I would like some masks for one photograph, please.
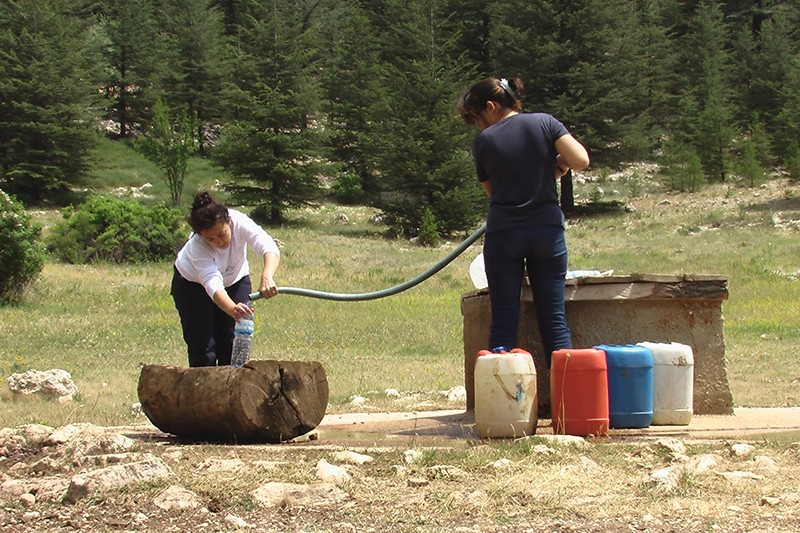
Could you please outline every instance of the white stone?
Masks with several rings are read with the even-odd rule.
[[[331,482],[336,483],[348,481],[351,476],[346,470],[338,466],[330,464],[325,459],[321,459],[317,464],[316,474],[319,479],[325,482]]]
[[[464,386],[457,386],[452,388],[447,391],[447,398],[449,402],[457,402],[461,403],[466,402],[466,390]]]
[[[663,448],[675,453],[684,455],[687,453],[687,449],[685,445],[681,440],[674,438],[661,438],[655,442],[655,446],[658,447]]]
[[[731,446],[731,453],[735,456],[743,456],[751,454],[755,449],[755,447],[749,444],[743,443],[736,443]]]
[[[78,391],[69,372],[61,369],[53,369],[46,371],[29,370],[23,373],[12,374],[7,381],[12,392],[23,395],[37,394],[43,397],[61,402],[71,401]]]
[[[251,528],[255,526],[248,523],[243,519],[232,514],[227,514],[224,519],[225,523],[235,528]]]
[[[744,481],[759,481],[764,479],[764,476],[749,472],[735,471],[730,472],[724,472],[719,474],[732,483]]]
[[[358,465],[362,465],[373,462],[374,458],[368,455],[360,454],[355,452],[349,451],[341,451],[334,454],[333,458],[338,461]]]
[[[162,491],[159,495],[155,497],[153,503],[158,507],[166,511],[190,509],[194,509],[202,506],[202,502],[199,496],[195,493],[177,485],[173,485]]]
[[[501,458],[501,459],[494,461],[491,465],[493,468],[498,469],[502,469],[510,467],[513,463],[512,461],[506,458]]]
[[[396,398],[400,398],[401,394],[395,389],[391,388],[387,388],[386,390],[385,388],[384,394],[388,397]]]
[[[283,507],[297,505],[319,507],[336,505],[348,499],[349,495],[334,485],[329,483],[302,485],[286,483],[270,482],[255,489],[251,493],[255,501],[263,507]]]
[[[778,465],[774,460],[769,457],[765,456],[757,456],[753,458],[754,467],[759,470],[769,472],[774,472],[778,470]]]
[[[21,495],[20,494],[19,499],[23,507],[30,508],[36,503],[36,499],[34,495],[30,493],[25,493]]]
[[[418,450],[406,450],[404,453],[404,460],[406,464],[412,464],[418,461],[422,457],[423,453]]]
[[[242,469],[246,467],[246,465],[241,459],[232,459],[210,458],[199,465],[199,469],[207,470],[209,472],[234,472]]]
[[[73,476],[71,480],[64,499],[69,502],[74,503],[92,494],[97,491],[101,493],[138,483],[155,481],[173,476],[174,474],[167,464],[161,459],[150,454],[144,454],[146,459],[138,462],[108,467]]]
[[[548,456],[556,453],[556,450],[544,444],[537,444],[532,447],[532,452],[536,454]]]
[[[582,437],[569,435],[550,435],[544,434],[542,435],[538,435],[523,437],[523,439],[529,439],[533,438],[543,440],[555,446],[572,446],[580,448],[587,448],[592,445]]]
[[[367,398],[360,396],[355,396],[350,400],[351,405],[356,406],[360,406],[365,404],[368,400]]]

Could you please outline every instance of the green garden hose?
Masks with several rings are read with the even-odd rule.
[[[449,254],[428,270],[414,278],[396,286],[373,292],[352,294],[327,292],[295,287],[278,287],[278,294],[283,294],[303,296],[320,299],[340,301],[363,301],[377,299],[397,294],[419,284],[437,273],[462,253],[480,237],[485,233],[486,225],[484,224],[471,235]],[[261,293],[257,291],[249,295],[251,301],[262,298]]]

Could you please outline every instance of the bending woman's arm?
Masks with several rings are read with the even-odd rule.
[[[570,134],[566,134],[555,141],[555,146],[559,156],[556,157],[557,171],[558,176],[565,174],[569,169],[578,170],[583,170],[589,166],[590,160],[588,152],[583,145],[579,142]]]
[[[273,252],[268,252],[263,255],[264,262],[259,289],[259,291],[264,298],[270,298],[278,294],[277,286],[273,279],[273,277],[280,263],[280,256]]]

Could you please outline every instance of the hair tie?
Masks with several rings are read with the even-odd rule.
[[[194,203],[194,208],[199,209],[211,204],[213,200],[207,192],[202,192],[204,193],[199,194],[196,199]]]
[[[500,85],[503,90],[513,99],[514,95],[506,78],[501,78],[500,81]]]

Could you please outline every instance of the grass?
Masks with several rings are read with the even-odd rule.
[[[618,208],[571,218],[567,232],[571,269],[613,270],[618,274],[639,272],[656,274],[707,273],[728,276],[731,294],[724,305],[727,370],[735,406],[800,406],[800,357],[796,348],[800,330],[800,267],[797,263],[797,221],[800,217],[799,187],[778,179],[762,190],[715,185],[693,195],[637,189],[635,196],[615,193],[613,205],[632,205],[635,210]],[[63,368],[71,373],[80,391],[74,403],[58,404],[14,397],[7,389],[0,392],[0,427],[36,422],[56,426],[81,420],[110,426],[136,421],[129,408],[138,399],[136,390],[141,364],[187,365],[178,318],[168,291],[172,269],[169,263],[131,266],[94,265],[78,266],[50,262],[21,305],[0,308],[0,368],[4,376],[31,369]],[[321,361],[327,371],[331,390],[331,411],[347,410],[350,396],[365,395],[376,408],[393,408],[381,391],[388,388],[430,395],[463,384],[461,295],[474,289],[468,275],[469,264],[481,249],[478,242],[438,274],[418,286],[393,297],[366,302],[334,302],[291,296],[256,302],[255,358]],[[290,223],[267,230],[283,243],[278,285],[342,292],[368,292],[393,286],[420,274],[450,252],[465,235],[434,249],[382,237],[385,227],[372,222],[373,209],[327,204],[289,213]],[[150,181],[152,200],[169,198],[166,185],[157,185],[157,173],[124,145],[105,145],[106,176],[98,170],[95,186],[132,187]],[[206,160],[193,161],[186,184],[191,188],[225,179]],[[48,227],[60,217],[56,212],[38,211],[35,216]],[[250,257],[254,274],[260,271],[260,260]]]

